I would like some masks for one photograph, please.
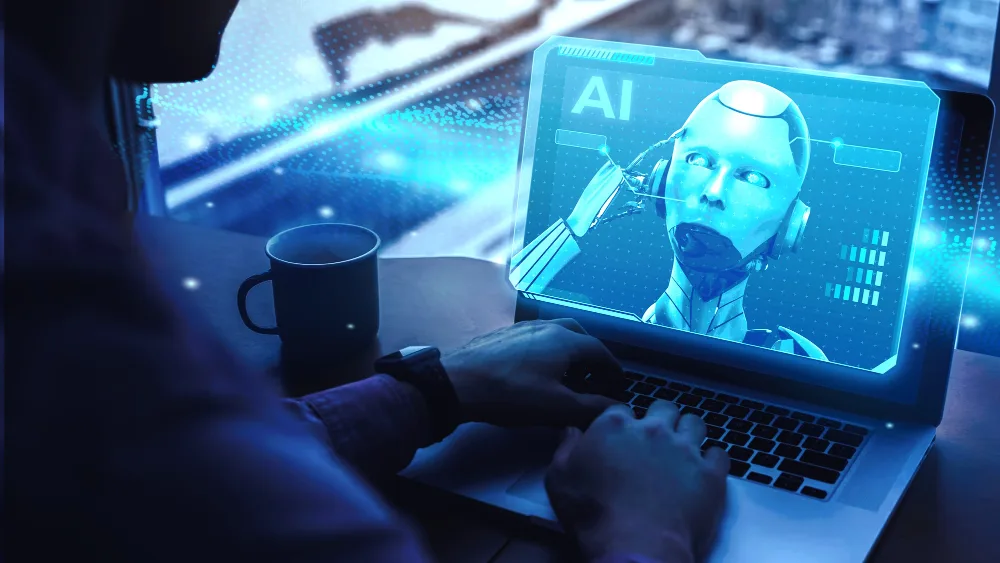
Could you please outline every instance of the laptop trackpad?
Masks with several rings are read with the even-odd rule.
[[[512,485],[507,490],[508,494],[545,506],[549,506],[549,500],[544,487],[544,478],[547,468],[543,467],[531,470],[525,473]]]

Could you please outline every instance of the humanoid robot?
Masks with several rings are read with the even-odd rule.
[[[512,258],[510,280],[518,290],[539,294],[582,251],[578,240],[592,230],[616,218],[636,213],[651,205],[665,225],[673,252],[673,268],[666,290],[645,313],[642,321],[823,360],[828,360],[819,347],[791,329],[782,326],[749,330],[742,300],[750,275],[768,269],[769,262],[798,249],[811,210],[799,197],[810,158],[810,140],[806,123],[798,106],[783,92],[759,82],[735,81],[725,85],[698,104],[679,131],[646,149],[625,168],[610,160],[592,178],[569,217],[557,221]],[[671,159],[659,159],[648,172],[640,172],[647,155],[673,142]],[[611,215],[606,212],[622,192],[630,192],[635,198],[622,213]]]

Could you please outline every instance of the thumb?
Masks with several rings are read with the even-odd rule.
[[[571,453],[578,443],[583,434],[582,431],[575,427],[568,427],[564,432],[564,436],[553,457],[552,465],[558,467],[565,467]]]

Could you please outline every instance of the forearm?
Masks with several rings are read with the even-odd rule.
[[[423,397],[416,388],[385,375],[376,375],[364,380],[320,392],[297,399],[289,399],[286,404],[297,416],[306,421],[316,435],[321,436],[339,458],[350,464],[360,473],[370,479],[377,480],[394,475],[407,466],[417,450],[432,442],[428,411]]]
[[[543,291],[557,274],[567,266],[581,251],[578,241],[566,222],[560,219],[520,251],[512,258],[510,280],[516,289],[531,293],[538,293]]]

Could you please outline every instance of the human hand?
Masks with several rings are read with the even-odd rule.
[[[622,377],[622,367],[600,341],[588,335],[574,319],[519,323],[474,339],[466,346],[441,358],[441,362],[454,386],[467,421],[484,422],[502,426],[585,426],[616,401],[602,396],[576,393],[562,383],[565,373],[592,373],[596,377]]]
[[[576,205],[566,221],[575,236],[580,237],[587,233],[595,220],[609,205],[611,201],[617,194],[623,178],[622,169],[609,161],[597,172],[583,192]]]
[[[556,452],[544,482],[555,513],[568,532],[575,535],[586,561],[614,554],[640,555],[666,562],[688,562],[695,556],[702,557],[711,546],[724,504],[729,458],[720,448],[710,448],[702,454],[700,446],[706,435],[706,427],[701,419],[691,413],[681,416],[674,404],[658,400],[652,404],[644,418],[638,421],[625,405],[613,406],[594,421],[585,433],[572,428]]]

